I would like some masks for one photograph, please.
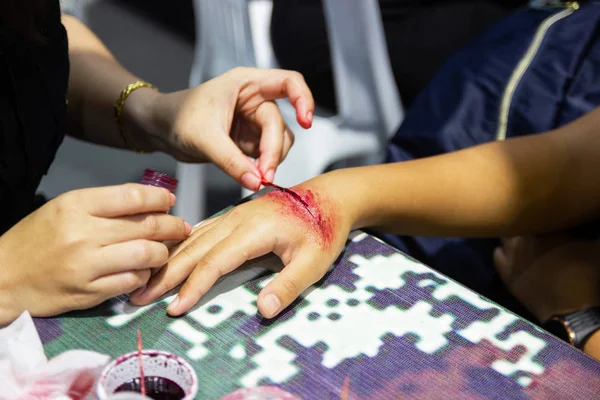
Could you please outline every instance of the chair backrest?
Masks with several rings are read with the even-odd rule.
[[[196,44],[194,65],[190,81],[191,85],[195,85],[224,73],[236,66],[256,66],[248,10],[247,0],[194,0],[194,7],[196,26]]]
[[[394,133],[402,121],[403,112],[400,98],[391,67],[378,0],[323,0],[331,51],[334,79],[339,116],[343,124],[359,128],[379,124],[383,132],[388,136]]]
[[[86,16],[85,9],[87,4],[85,0],[60,0],[61,12],[69,14],[74,16],[84,22],[86,22]]]
[[[391,67],[378,0],[323,0],[332,58],[333,71],[340,124],[349,128],[372,130],[375,125],[385,141],[397,129],[403,117],[402,105]],[[259,27],[251,24],[249,12],[251,0],[194,0],[196,27],[196,45],[194,65],[192,69],[190,84],[195,85],[219,75],[236,66],[256,66],[255,48],[253,44],[253,37],[268,40],[268,26],[261,23]],[[272,50],[269,43],[258,43],[256,49],[266,54],[265,58],[271,58]],[[270,8],[263,5],[259,13],[270,15]],[[253,29],[265,31],[253,33]]]

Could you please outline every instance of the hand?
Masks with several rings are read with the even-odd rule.
[[[314,108],[313,97],[302,76],[293,71],[240,68],[232,70],[195,88],[174,93],[157,96],[152,105],[151,121],[159,122],[150,131],[157,140],[154,147],[164,151],[185,162],[198,162],[211,161],[248,189],[257,190],[260,186],[260,179],[263,175],[268,181],[272,181],[278,165],[283,161],[294,141],[294,136],[285,123],[274,100],[288,97],[296,110],[298,123],[305,128],[311,127]],[[258,158],[258,166],[247,157]]]
[[[272,252],[279,256],[285,267],[261,292],[258,299],[258,309],[264,317],[271,318],[278,314],[311,285],[322,278],[342,250],[351,228],[351,213],[340,212],[340,203],[333,195],[338,193],[324,183],[328,174],[317,178],[294,189],[307,205],[308,209],[298,200],[286,193],[273,191],[261,198],[241,205],[224,215],[205,222],[183,243],[174,251],[170,260],[150,281],[145,290],[132,293],[131,302],[140,305],[150,303],[188,278],[178,296],[167,309],[171,315],[181,315],[195,305],[198,301],[220,277],[234,270],[247,261]]]
[[[494,259],[499,273],[510,292],[528,308],[542,323],[554,315],[575,311],[586,307],[600,305],[600,242],[562,237],[515,237],[505,241],[503,246],[495,250]]]
[[[146,284],[150,276],[150,268],[162,266],[168,260],[168,248],[160,241],[169,240],[183,240],[189,236],[192,228],[181,219],[164,213],[175,203],[175,197],[165,189],[134,184],[78,190],[63,195],[51,201],[25,218],[0,238],[0,325],[12,321],[25,310],[38,317],[49,316],[72,310],[89,308],[117,295],[130,292]]]

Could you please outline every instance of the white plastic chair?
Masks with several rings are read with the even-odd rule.
[[[70,14],[76,17],[82,21],[86,23],[86,14],[87,0],[60,0],[61,10],[62,12]]]
[[[316,110],[312,128],[307,132],[297,124],[294,108],[286,100],[278,102],[285,121],[296,135],[295,144],[285,161],[279,166],[274,183],[285,186],[292,186],[322,173],[332,164],[347,159],[382,155],[388,138],[400,124],[403,114],[400,99],[391,69],[379,7],[377,0],[323,0],[333,64],[333,71],[338,109],[338,115],[328,116]],[[194,64],[189,85],[196,85],[221,74],[237,66],[277,67],[273,54],[269,35],[272,4],[268,0],[194,0],[197,34]],[[195,192],[203,189],[204,166],[178,164],[178,177],[181,181],[176,213],[190,221],[200,220],[199,214],[203,208],[203,193]],[[243,196],[252,193],[244,190]]]
[[[289,103],[282,102],[278,103],[288,125],[296,135],[294,147],[277,171],[275,183],[285,186],[292,186],[322,173],[334,163],[351,158],[374,159],[381,162],[388,139],[401,123],[403,112],[399,95],[391,67],[378,0],[323,0],[332,60],[333,74],[338,113],[334,116],[323,116],[316,110],[313,127],[305,132],[295,121],[295,112]]]

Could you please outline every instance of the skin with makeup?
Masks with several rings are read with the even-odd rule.
[[[171,315],[181,315],[192,307],[219,277],[236,269],[245,262],[271,252],[280,257],[285,267],[259,294],[258,307],[263,317],[272,318],[278,314],[311,285],[321,279],[342,250],[350,230],[364,228],[404,235],[463,237],[510,237],[516,235],[532,235],[561,231],[600,217],[600,181],[597,176],[600,165],[600,107],[572,123],[545,133],[485,144],[443,155],[398,163],[339,170],[319,176],[293,188],[306,202],[310,211],[292,196],[283,192],[276,192],[239,206],[219,217],[207,221],[198,227],[186,241],[174,249],[168,262],[146,287],[131,295],[134,304],[147,304],[187,279],[168,311]]]
[[[166,213],[175,203],[175,196],[166,189],[136,184],[77,190],[59,196],[25,217],[0,237],[0,325],[8,323],[26,309],[34,316],[50,316],[71,310],[88,308],[116,295],[130,292],[147,284],[152,268],[162,266],[168,259],[168,250],[163,241],[186,239],[192,230],[189,223]],[[254,190],[259,188],[261,177],[271,182],[279,164],[286,156],[294,140],[273,100],[288,97],[297,112],[297,121],[305,128],[311,127],[314,104],[311,93],[301,75],[293,71],[237,68],[197,87],[172,93],[161,93],[150,88],[139,88],[126,99],[123,115],[125,129],[132,147],[146,151],[162,151],[183,162],[213,162],[244,187]],[[67,119],[69,134],[85,141],[118,148],[127,148],[115,122],[115,103],[124,89],[138,79],[122,67],[100,40],[81,22],[71,16],[62,16],[69,40],[68,55],[70,66]],[[53,19],[49,19],[56,32],[61,32],[57,0]],[[55,58],[66,59],[66,54],[56,54]],[[37,46],[23,41],[26,46]]]

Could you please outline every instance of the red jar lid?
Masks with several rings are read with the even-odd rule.
[[[141,179],[141,184],[149,185],[164,188],[174,193],[176,189],[178,184],[178,180],[166,174],[155,171],[150,169],[146,169],[142,181]]]

